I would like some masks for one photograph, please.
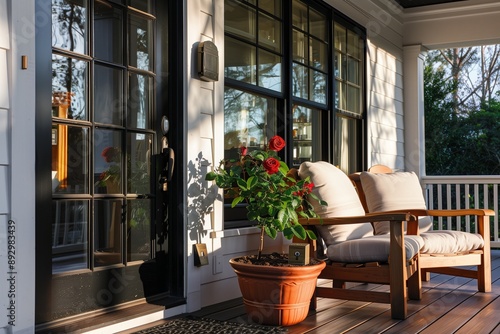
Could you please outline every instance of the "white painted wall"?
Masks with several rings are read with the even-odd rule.
[[[10,295],[0,288],[0,327],[4,326],[4,332],[34,333],[35,277],[35,154],[35,72],[34,61],[35,57],[34,0],[17,1],[9,0],[0,0],[0,147],[0,240],[1,254],[5,255],[7,251],[5,242],[6,232],[12,232],[6,229],[7,222],[11,220],[15,230],[11,235],[10,245],[15,247],[15,258],[13,274],[9,274],[12,270],[4,261],[0,261],[0,274],[3,288],[6,274],[11,280],[8,288]],[[5,305],[11,305],[15,305],[15,321],[9,325]],[[28,56],[28,69],[21,70],[21,55]]]

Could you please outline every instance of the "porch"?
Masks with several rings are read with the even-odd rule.
[[[423,295],[421,301],[409,301],[408,308],[409,317],[405,321],[391,319],[389,305],[385,304],[371,303],[330,299],[322,299],[318,301],[318,310],[310,312],[309,316],[301,323],[287,328],[289,334],[307,333],[394,333],[500,333],[500,321],[498,315],[500,308],[500,249],[493,249],[491,253],[492,259],[492,293],[477,293],[476,280],[436,274],[432,276],[430,282],[423,282]],[[237,299],[208,307],[190,315],[220,320],[243,323],[248,322],[241,299]],[[121,332],[119,334],[129,334],[141,329],[152,327],[170,320],[166,319],[155,323]],[[367,290],[384,290],[386,286],[368,284],[363,287]],[[330,284],[325,279],[317,284]]]

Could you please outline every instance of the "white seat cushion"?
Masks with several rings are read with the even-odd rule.
[[[484,240],[481,235],[473,233],[445,230],[426,231],[420,235],[423,239],[425,243],[421,251],[422,254],[428,253],[439,254],[450,254],[466,252],[482,248],[484,245]]]
[[[331,260],[336,262],[353,263],[380,262],[387,262],[388,260],[390,248],[390,239],[389,235],[377,235],[355,240],[350,240],[338,244],[332,245],[327,248],[327,257]],[[408,260],[415,256],[424,244],[423,237],[412,235],[410,236],[405,236],[404,239],[406,258]]]
[[[319,161],[321,162],[305,162],[300,165],[299,170],[299,177],[302,179],[309,177],[314,184],[313,192],[318,197],[327,202],[328,206],[321,206],[315,201],[311,201],[317,214],[324,218],[332,217],[361,216],[365,215],[364,209],[360,201],[356,191],[351,181],[345,173],[328,162]],[[329,226],[317,226],[318,231],[327,246],[348,240],[357,239],[373,235],[373,229],[371,223],[356,224]]]
[[[411,209],[426,209],[426,204],[423,195],[422,189],[418,178],[414,172],[399,172],[387,174],[379,174],[367,172],[361,172],[360,178],[369,212],[374,212]],[[432,229],[432,222],[430,217],[419,217],[419,229],[421,233]],[[389,224],[382,222],[374,222],[375,235],[389,233]]]

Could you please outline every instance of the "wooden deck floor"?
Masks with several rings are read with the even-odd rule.
[[[409,301],[408,309],[409,317],[403,321],[391,319],[389,305],[385,304],[371,303],[330,299],[322,299],[318,301],[318,310],[310,312],[307,318],[299,324],[288,327],[288,333],[292,334],[303,333],[319,334],[346,333],[427,333],[431,334],[450,333],[468,334],[473,333],[493,333],[500,334],[500,250],[492,250],[492,275],[493,287],[491,293],[483,293],[477,292],[476,280],[467,279],[444,275],[433,275],[430,282],[423,282],[423,298],[419,301]],[[192,315],[227,321],[240,322],[248,322],[241,299],[237,299],[202,309]],[[366,289],[386,289],[386,286],[366,284]],[[157,322],[148,326],[158,325],[163,322]],[[125,332],[131,334],[136,329]],[[319,284],[328,284],[322,280]]]

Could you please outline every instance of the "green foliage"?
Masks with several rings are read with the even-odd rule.
[[[500,173],[500,104],[497,92],[497,97],[486,102],[478,109],[472,109],[458,113],[454,108],[452,95],[457,88],[458,83],[448,78],[445,66],[440,63],[439,57],[429,57],[424,70],[425,135],[426,169],[427,175],[492,175]]]
[[[242,202],[246,202],[247,218],[251,221],[255,221],[260,228],[270,237],[275,239],[278,232],[282,232],[285,237],[289,239],[297,237],[303,240],[308,237],[315,241],[316,237],[312,231],[307,230],[299,223],[298,218],[319,218],[308,199],[316,201],[322,205],[327,205],[311,193],[314,186],[309,179],[297,180],[289,175],[289,167],[277,156],[277,151],[283,148],[285,142],[276,135],[263,150],[255,150],[248,153],[246,148],[241,148],[240,160],[223,160],[215,171],[207,173],[206,180],[215,182],[219,187],[224,188],[225,195],[233,197],[232,208]],[[278,137],[283,144],[275,149],[271,142]],[[262,244],[259,253],[262,251]]]

